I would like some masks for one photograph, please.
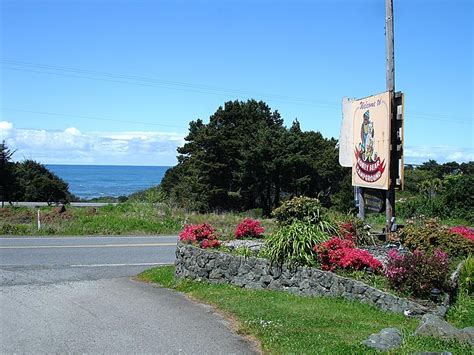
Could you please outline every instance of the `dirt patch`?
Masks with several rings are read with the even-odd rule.
[[[29,224],[35,221],[35,215],[34,211],[30,210],[23,209],[9,208],[0,208],[0,221],[13,224]]]
[[[51,211],[50,212],[41,214],[41,219],[43,222],[52,223],[62,221],[69,221],[73,219],[74,217],[73,213],[69,210],[66,210],[60,207],[58,207]]]

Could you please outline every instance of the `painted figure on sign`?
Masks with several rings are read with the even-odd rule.
[[[374,124],[370,119],[369,109],[363,113],[363,120],[361,126],[360,136],[361,140],[355,150],[355,156],[356,160],[355,171],[362,180],[372,183],[380,179],[385,169],[385,160],[380,160],[375,150],[375,142],[374,138],[375,134],[374,128]]]
[[[374,133],[373,124],[370,120],[370,114],[368,109],[363,115],[363,122],[361,126],[361,149],[362,157],[364,161],[368,161],[372,157],[373,151],[373,141]],[[371,151],[369,154],[369,150]]]

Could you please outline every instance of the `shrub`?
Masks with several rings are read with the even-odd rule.
[[[313,250],[313,246],[318,243],[328,240],[329,236],[320,230],[317,226],[295,220],[292,224],[283,226],[274,233],[266,238],[265,254],[273,261],[281,264],[285,263],[290,266],[303,265],[311,266],[316,264],[315,254]]]
[[[315,225],[322,231],[330,235],[337,233],[337,229],[334,223],[329,218],[326,212],[326,209],[322,207],[320,201],[316,198],[312,198],[303,196],[301,197],[297,197],[285,202],[279,207],[273,211],[273,215],[278,222],[282,225],[290,225],[295,222],[302,222]]]
[[[249,238],[259,238],[263,237],[264,229],[261,225],[259,221],[247,218],[240,222],[236,228],[234,235],[236,239]]]
[[[416,250],[412,253],[400,254],[393,248],[388,255],[388,261],[385,273],[390,287],[397,290],[410,293],[416,297],[423,297],[428,296],[433,288],[437,288],[443,290],[448,290],[447,278],[449,270],[449,260],[447,254],[438,249],[435,250],[431,253],[425,253],[420,250]]]
[[[382,264],[368,252],[368,251],[356,248],[354,242],[349,239],[343,239],[336,237],[334,237],[327,241],[314,246],[313,249],[317,254],[321,263],[322,269],[331,271],[337,268],[359,270],[371,267],[376,272],[382,269]]]
[[[449,229],[449,233],[450,231],[451,233],[461,235],[466,238],[471,240],[474,241],[474,229],[462,226],[456,226],[458,227],[453,227]]]
[[[220,236],[216,231],[211,225],[207,223],[192,225],[186,225],[183,231],[179,235],[179,240],[182,242],[196,245],[202,248],[213,248],[218,247],[221,243],[216,239]]]
[[[354,241],[356,245],[372,245],[375,243],[373,237],[371,237],[369,233],[365,223],[360,219],[356,217],[351,217],[343,222],[339,224],[339,236],[344,239],[348,239]]]
[[[404,218],[412,218],[420,214],[427,216],[432,217],[446,218],[450,216],[450,212],[442,196],[437,196],[433,198],[425,197],[427,196],[418,195],[407,199],[401,202],[396,205],[396,210],[397,216]]]
[[[474,241],[464,237],[459,234],[450,232],[449,228],[440,225],[438,219],[429,219],[419,218],[416,220],[408,220],[404,228],[399,231],[399,236],[405,246],[413,251],[417,249],[426,252],[431,252],[438,248],[452,256],[466,256],[474,253]]]

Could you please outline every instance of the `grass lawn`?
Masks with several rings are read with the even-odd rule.
[[[119,235],[124,234],[141,235],[152,234],[156,235],[163,234],[176,234],[181,231],[185,223],[211,223],[225,238],[232,235],[237,224],[249,214],[226,213],[220,214],[203,214],[189,213],[164,206],[158,206],[148,203],[126,202],[115,206],[111,205],[97,208],[83,208],[67,207],[65,212],[59,213],[57,207],[45,207],[40,209],[41,230],[37,230],[37,209],[22,207],[10,207],[0,208],[0,235]],[[260,219],[267,232],[271,232],[274,227],[274,221],[269,219]]]
[[[184,280],[174,280],[174,266],[151,268],[136,277],[142,281],[157,283],[165,287],[180,291],[198,300],[212,305],[221,311],[235,318],[239,322],[238,333],[255,336],[261,343],[264,353],[362,354],[376,353],[360,344],[362,340],[386,327],[395,327],[401,329],[404,335],[404,343],[402,348],[390,354],[408,354],[419,351],[449,351],[455,354],[465,354],[472,353],[472,349],[456,342],[446,342],[427,337],[417,337],[411,336],[419,321],[399,314],[384,312],[365,304],[338,299],[322,297],[305,297],[288,294],[284,292],[263,290],[249,290],[225,284],[214,284]]]

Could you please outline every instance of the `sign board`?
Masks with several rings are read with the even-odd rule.
[[[353,145],[353,122],[351,112],[352,114],[352,101],[354,100],[345,97],[342,101],[342,108],[343,118],[339,138],[339,164],[344,167],[352,167]]]
[[[364,188],[364,195],[365,207],[368,212],[380,213],[385,211],[385,196],[383,190],[371,189],[366,188],[365,190]]]
[[[376,189],[388,190],[390,178],[390,134],[391,100],[389,91],[384,93],[353,101],[351,104],[351,113],[353,125],[353,146],[352,169],[352,186],[366,187]]]

